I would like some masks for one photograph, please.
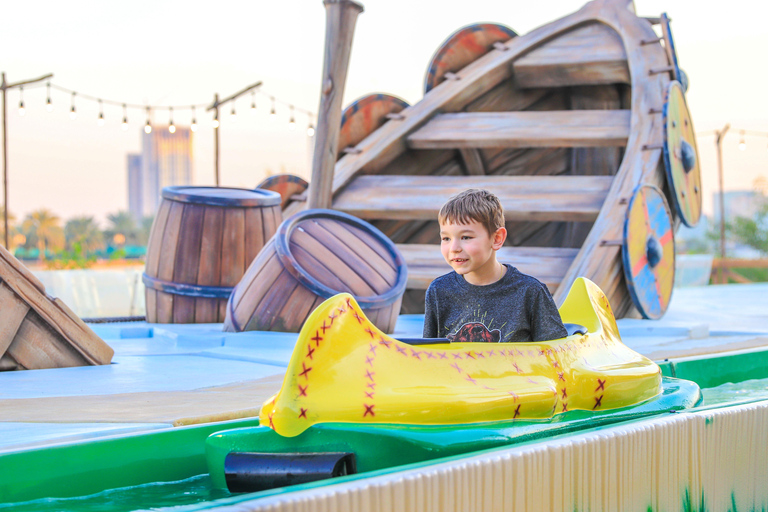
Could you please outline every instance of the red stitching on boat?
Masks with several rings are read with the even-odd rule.
[[[454,368],[460,373],[462,373],[463,370],[457,365],[459,364],[453,363],[450,366]]]
[[[476,380],[472,378],[468,373],[467,376],[465,379],[466,380],[473,383],[473,384],[477,385],[477,384]]]
[[[366,396],[367,396],[372,399],[373,399],[373,395],[376,393],[372,391],[373,392],[364,392]]]
[[[397,351],[402,354],[406,356],[407,358],[407,353],[404,347],[396,346]]]
[[[371,372],[370,370],[366,370],[366,377],[372,381],[374,381],[373,375],[374,377],[375,373],[376,372]]]
[[[323,331],[324,334],[326,330],[330,328],[330,326],[326,326],[326,323],[324,319],[322,327],[321,328]]]
[[[332,314],[334,313],[332,311],[328,318],[331,320],[331,327],[333,324],[334,319],[339,315]]]
[[[462,358],[462,357],[461,353],[452,353],[453,358],[461,360]]]
[[[319,336],[319,331],[316,330],[316,336],[311,338],[311,340],[316,342],[316,347],[319,347],[319,343],[324,339],[323,337]]]
[[[377,346],[373,343],[369,343],[369,353],[372,352],[375,357],[376,354],[376,350]]]
[[[380,337],[379,345],[384,345],[384,346],[389,349],[392,348],[389,346],[393,343],[390,341],[384,340],[384,339]]]
[[[561,412],[566,412],[568,411],[567,407],[567,403],[563,403],[563,407]]]
[[[298,417],[299,418],[303,418],[307,419],[306,412],[307,414],[307,409],[301,408],[300,409],[300,413]]]
[[[513,419],[518,417],[520,414],[520,409],[522,404],[519,404],[516,409],[514,414]]]
[[[565,386],[562,390],[562,399],[568,398],[567,397],[567,392]]]
[[[308,350],[308,354],[304,357],[309,357],[312,361],[313,359],[313,355],[312,355],[315,350],[315,349],[312,348],[310,344],[307,345]]]
[[[304,363],[305,362],[302,362],[302,366],[303,370],[299,375],[300,376],[305,376],[308,380],[308,372],[312,370],[312,367],[307,368]]]
[[[306,392],[308,388],[308,385],[303,387],[299,384],[297,384],[297,385],[299,389],[299,396],[307,396]]]
[[[420,356],[422,352],[420,351],[416,351],[412,349],[411,350],[412,356],[418,359],[419,360],[421,360]]]
[[[489,350],[491,351],[486,351],[486,353],[487,353],[489,357],[494,355],[496,354],[495,350]]]
[[[354,317],[358,320],[359,324],[361,324],[363,320],[362,319],[357,313],[358,312],[354,312]]]
[[[602,395],[598,398],[596,398],[596,403],[594,407],[593,406],[593,410],[601,406],[601,402],[604,395]]]
[[[438,354],[440,359],[447,359],[447,353],[445,352],[439,352]]]
[[[596,392],[599,390],[605,390],[604,386],[607,380],[602,380],[598,378],[598,386],[595,391]]]
[[[564,374],[564,372],[558,372],[558,374],[559,380],[564,381],[565,381]]]
[[[436,359],[436,356],[430,351],[424,351],[424,352],[427,356],[428,359]]]
[[[366,356],[366,363],[370,365],[371,367],[373,364],[373,360],[370,356]]]
[[[363,404],[366,410],[365,411],[363,415],[363,417],[367,416],[370,413],[371,416],[375,416],[373,409],[375,406],[375,404],[370,405],[366,404]]]
[[[466,354],[465,358],[467,359],[471,357],[472,359],[476,359],[476,357],[470,352],[472,351],[464,353]]]
[[[520,368],[517,363],[513,363],[513,366],[516,370],[518,374],[522,374],[523,373],[521,369]]]
[[[369,327],[365,329],[365,332],[369,333],[372,339],[374,338],[374,333]]]

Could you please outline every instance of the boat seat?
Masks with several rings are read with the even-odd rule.
[[[451,343],[447,338],[399,338],[399,341],[411,345],[419,345],[440,344]],[[588,329],[583,325],[572,323],[564,323],[568,336],[576,334],[586,335],[588,333]]]
[[[563,323],[566,329],[569,336],[576,334],[586,335],[588,333],[588,329],[584,326],[579,324],[569,323]]]

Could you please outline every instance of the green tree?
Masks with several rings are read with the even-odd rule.
[[[154,216],[146,216],[142,218],[139,235],[138,245],[146,246],[148,245],[149,237],[151,233],[151,229],[154,221]]]
[[[64,234],[61,224],[61,220],[56,214],[44,208],[31,212],[25,219],[22,224],[22,230],[27,239],[26,243],[27,247],[31,245],[37,247],[40,252],[40,259],[45,259],[46,250],[55,251],[61,250],[64,245]]]
[[[86,258],[91,253],[104,248],[104,236],[94,218],[89,216],[83,216],[70,219],[65,224],[64,231],[67,249],[71,251],[81,251]]]
[[[106,216],[110,224],[108,228],[104,231],[108,243],[111,242],[121,245],[125,244],[130,245],[138,245],[140,232],[132,215],[127,211],[120,211]]]
[[[737,217],[731,222],[727,223],[727,230],[730,232],[734,239],[759,251],[764,255],[768,255],[768,200],[763,200],[758,212],[754,218]]]

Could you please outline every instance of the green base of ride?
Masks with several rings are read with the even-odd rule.
[[[229,452],[305,453],[326,452],[354,452],[359,472],[372,471],[536,440],[596,427],[694,407],[701,401],[700,389],[694,382],[664,377],[662,383],[663,391],[659,396],[635,406],[599,412],[576,410],[557,415],[552,420],[515,420],[477,424],[434,426],[410,425],[368,425],[349,423],[329,423],[315,425],[297,437],[284,437],[265,426],[240,428],[213,434],[206,442],[206,456],[214,487],[225,489],[224,460]]]

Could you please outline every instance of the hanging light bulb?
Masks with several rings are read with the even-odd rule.
[[[289,127],[290,131],[295,129],[295,123],[294,112],[294,108],[291,104],[290,109]]]
[[[312,137],[313,137],[315,133],[315,129],[311,121],[310,121],[308,125],[307,132],[307,136]]]
[[[746,144],[744,136],[745,134],[744,130],[741,130],[740,133],[739,149],[743,152],[746,148]]]
[[[127,131],[128,127],[127,110],[127,105],[123,103],[123,110],[122,129],[123,131]]]
[[[19,114],[22,118],[25,114],[25,109],[23,99],[23,87],[19,87],[20,93]]]
[[[98,120],[97,122],[98,126],[104,126],[105,122],[103,112],[103,103],[101,99],[98,100],[99,104],[99,113]]]
[[[168,131],[172,134],[176,132],[176,128],[173,121],[173,108],[169,106],[169,126]]]
[[[150,134],[152,130],[152,128],[150,120],[150,107],[146,107],[147,117],[145,125],[144,130],[146,134]]]
[[[252,91],[251,93],[252,99],[250,109],[251,109],[251,113],[254,114],[256,113],[257,107],[255,100],[255,91]]]
[[[71,102],[70,117],[73,121],[74,120],[76,119],[77,115],[75,107],[75,100],[76,92],[72,92]]]
[[[50,82],[47,82],[47,92],[46,109],[49,113],[53,111],[53,107],[51,99],[50,89],[51,85]]]
[[[214,110],[214,117],[212,123],[212,125],[214,129],[218,129],[220,125],[220,123],[218,117],[218,108],[217,108],[215,109]]]
[[[233,100],[230,114],[230,118],[229,116],[230,121],[234,122],[236,119],[236,115],[235,104]]]
[[[198,127],[196,119],[195,107],[193,106],[191,107],[192,113],[192,117],[191,122],[190,129],[192,132],[196,132]]]
[[[275,101],[275,97],[271,97],[271,101],[270,120],[273,121],[274,121],[276,117]]]

